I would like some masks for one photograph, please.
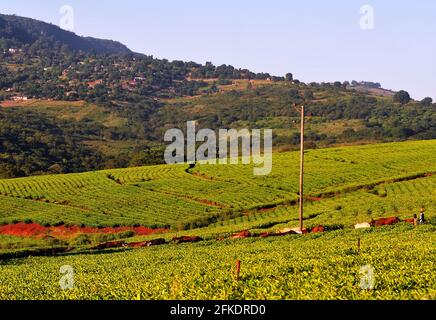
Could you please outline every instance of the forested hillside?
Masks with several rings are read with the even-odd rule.
[[[257,73],[227,65],[216,66],[210,62],[203,65],[195,62],[169,61],[131,52],[128,48],[118,42],[80,37],[50,24],[21,17],[0,15],[0,177],[6,178],[48,173],[62,173],[162,163],[164,147],[163,136],[166,129],[176,127],[183,129],[188,120],[197,120],[199,127],[216,129],[221,128],[273,128],[274,147],[280,149],[293,149],[299,144],[298,115],[292,107],[292,103],[305,103],[308,111],[307,147],[314,148],[344,144],[436,138],[435,103],[429,98],[419,101],[412,100],[406,91],[394,92],[383,89],[379,83],[366,82],[304,83],[295,79],[291,73],[281,76],[274,76],[267,73]]]

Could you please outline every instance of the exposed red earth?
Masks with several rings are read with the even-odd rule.
[[[208,206],[216,207],[220,208],[224,208],[226,207],[222,205],[212,201],[206,200],[195,200],[198,201],[200,203],[204,204]]]
[[[319,226],[313,227],[310,231],[310,233],[321,233],[325,232],[325,227],[321,225]]]
[[[313,202],[317,202],[322,200],[322,198],[320,197],[315,197],[309,196],[307,197],[306,198],[306,199]]]
[[[372,225],[370,226],[378,227],[382,226],[393,225],[402,221],[397,217],[390,217],[388,218],[381,218],[376,220],[372,220],[370,224]]]
[[[165,239],[161,238],[159,239],[155,239],[147,241],[137,242],[133,242],[127,243],[127,245],[128,247],[137,248],[147,247],[152,246],[165,244],[166,243]]]
[[[196,236],[183,236],[179,237],[173,237],[172,241],[178,244],[181,243],[193,243],[198,242],[204,240],[200,237]]]
[[[417,219],[413,218],[409,218],[411,219],[404,219],[403,222],[412,223],[410,224],[415,224]]]
[[[115,234],[127,231],[132,231],[137,235],[145,235],[161,233],[168,231],[169,230],[161,228],[159,229],[154,229],[141,226],[137,227],[115,227],[95,228],[94,227],[64,226],[66,225],[45,227],[35,223],[25,223],[22,222],[14,224],[8,224],[0,227],[0,235],[8,235],[22,237],[42,238],[46,236],[50,236],[58,238],[70,238],[78,234]]]
[[[137,227],[114,227],[96,228],[92,227],[64,226],[66,225],[45,227],[35,223],[19,223],[0,226],[0,235],[8,235],[22,237],[42,238],[49,236],[60,238],[70,238],[79,234],[114,234],[127,231],[132,231],[137,235],[146,235],[163,233],[170,230],[164,228],[154,229],[141,226]],[[304,228],[302,233],[298,228],[286,228],[273,232],[265,232],[253,235],[247,230],[242,231],[234,234],[229,237],[231,239],[240,239],[254,237],[260,237],[262,238],[280,236],[291,234],[322,233],[326,231],[325,226],[319,225],[308,230]],[[161,238],[147,241],[127,243],[123,241],[119,241],[107,242],[98,244],[95,248],[99,250],[103,249],[124,247],[139,248],[165,244],[167,243],[165,239]],[[389,218],[381,218],[376,220],[372,220],[370,226],[376,227],[395,224],[401,221],[398,217],[391,217]],[[202,241],[203,239],[197,236],[182,236],[172,238],[172,242],[177,243],[190,243]],[[411,222],[415,223],[415,219],[405,219],[404,222]],[[227,237],[221,237],[216,240],[223,240]]]
[[[246,230],[244,231],[242,231],[231,236],[232,239],[235,239],[248,238],[252,236],[250,232],[251,231]]]

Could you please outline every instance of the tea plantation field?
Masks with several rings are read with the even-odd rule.
[[[246,229],[255,234],[298,226],[298,152],[274,153],[272,174],[265,176],[254,176],[251,165],[180,165],[143,167],[65,175],[40,176],[0,181],[0,225],[13,225],[19,222],[37,223],[43,226],[71,226],[106,227],[129,226],[166,227],[167,232],[142,236],[130,235],[123,239],[126,243],[157,238],[171,240],[174,236],[189,235],[202,237],[205,241],[185,244],[168,244],[138,249],[122,248],[98,251],[89,248],[96,244],[80,235],[71,240],[0,235],[0,299],[436,299],[435,263],[436,250],[436,140],[310,150],[306,153],[305,206],[305,227],[323,225],[329,230],[324,233],[265,238],[229,239],[229,235]],[[383,217],[411,218],[421,207],[425,208],[427,222],[421,226],[406,223],[354,231],[353,225]],[[61,267],[67,265],[74,269],[74,289],[62,290],[59,284]],[[69,247],[71,251],[59,255],[33,256],[32,250],[48,247]],[[234,275],[236,259],[241,261],[241,278],[237,281]],[[362,288],[367,270],[371,270],[371,288]],[[360,252],[356,244],[359,238],[361,245]]]
[[[224,299],[436,299],[435,270],[435,225],[427,225],[416,227],[408,224],[374,230],[341,230],[323,234],[310,234],[303,237],[296,235],[277,238],[228,240],[220,242],[212,240],[194,244],[170,245],[103,254],[70,255],[55,257],[34,257],[0,263],[0,299]],[[74,268],[74,289],[63,291],[58,283],[62,276],[59,271],[64,264]],[[372,270],[372,290],[361,288],[362,270]],[[241,260],[240,281],[235,281],[235,263],[237,259]],[[361,237],[361,253],[357,252],[357,237]]]

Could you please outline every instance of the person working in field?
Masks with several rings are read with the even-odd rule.
[[[424,224],[425,222],[425,210],[423,206],[420,211],[420,215],[419,220],[418,219],[419,224]]]

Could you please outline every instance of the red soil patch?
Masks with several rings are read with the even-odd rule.
[[[230,237],[232,239],[238,239],[247,238],[251,237],[251,233],[247,230],[246,230],[235,234]]]
[[[226,207],[222,205],[212,201],[208,200],[194,200],[202,204],[206,204],[204,205],[211,206],[220,208],[224,208]]]
[[[372,220],[370,224],[372,225],[370,226],[381,227],[379,226],[393,225],[402,221],[397,217],[390,217],[388,218],[381,218],[376,220]]]
[[[138,235],[145,235],[157,233],[163,233],[169,230],[162,228],[158,229],[154,229],[141,226],[139,227],[137,227],[133,228],[133,231]]]
[[[276,209],[276,207],[273,207],[269,208],[260,208],[259,211],[262,212],[267,212],[272,211]]]
[[[29,99],[24,101],[19,101],[7,100],[0,103],[0,106],[4,108],[20,107],[29,105],[38,100],[33,99]]]
[[[322,200],[322,198],[318,197],[313,197],[309,196],[305,198],[310,201],[317,202]]]
[[[141,226],[139,227],[119,227],[115,228],[111,227],[99,228],[71,226],[73,227],[67,227],[63,225],[57,226],[46,227],[33,223],[28,224],[20,222],[22,223],[11,224],[0,226],[0,235],[8,235],[22,237],[32,237],[41,238],[48,235],[58,238],[69,238],[78,234],[114,234],[126,231],[132,231],[137,235],[146,235],[165,232],[168,230],[162,228],[158,229],[154,229]]]
[[[182,196],[174,193],[168,192],[161,192],[168,195],[174,196],[192,201],[203,204],[208,206],[217,207],[222,209],[226,208],[225,206],[216,202],[210,200],[202,199],[198,199],[194,197],[188,196]]]
[[[317,227],[313,227],[310,231],[310,233],[321,233],[325,232],[325,227],[323,226],[315,226]]]
[[[19,223],[15,224],[11,224],[2,226],[0,226],[0,234],[5,235],[17,236],[24,237],[30,237],[46,233],[46,228],[42,226],[37,224],[32,224]]]
[[[415,224],[415,219],[413,218],[409,218],[411,219],[406,219],[402,220],[403,222],[412,223],[410,224]]]
[[[149,247],[149,246],[162,245],[166,243],[165,239],[159,238],[161,239],[156,239],[148,241],[138,242],[132,242],[127,244],[128,247],[136,248]]]
[[[205,180],[214,180],[213,178],[201,173],[195,172],[191,174],[194,176]]]
[[[204,240],[200,237],[196,236],[183,236],[179,237],[173,237],[172,241],[178,244],[183,243],[193,243],[198,242]]]

